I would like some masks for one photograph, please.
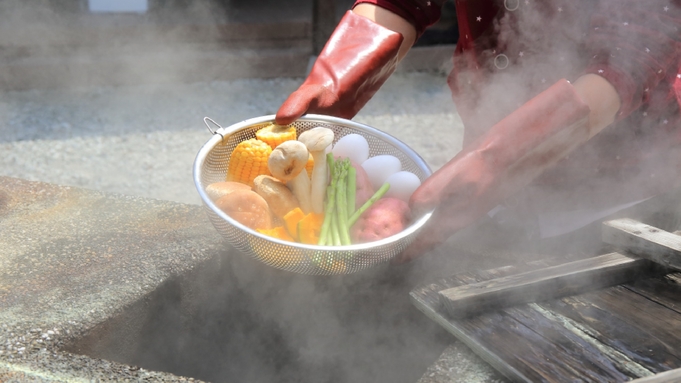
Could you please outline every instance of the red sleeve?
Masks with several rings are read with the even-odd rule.
[[[676,75],[681,55],[681,8],[678,1],[658,0],[625,0],[618,2],[616,6],[610,2],[605,2],[592,17],[587,45],[592,57],[586,72],[596,74],[608,80],[617,90],[622,102],[617,119],[622,119],[648,101],[649,91],[653,89],[666,77]]]
[[[416,29],[419,37],[421,36],[427,27],[433,25],[440,19],[442,6],[445,0],[356,0],[355,5],[362,3],[370,3],[386,9],[394,13],[412,23]]]

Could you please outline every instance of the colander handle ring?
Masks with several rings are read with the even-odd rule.
[[[219,124],[209,117],[204,117],[204,122],[211,134],[217,134],[221,136],[223,141],[224,140],[224,136],[216,130],[212,130],[210,123],[211,123],[216,126],[220,129],[224,128]]]

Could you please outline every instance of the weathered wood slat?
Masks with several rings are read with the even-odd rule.
[[[618,366],[599,356],[599,351],[594,347],[578,339],[575,335],[564,329],[552,329],[550,321],[525,306],[485,313],[481,315],[458,320],[454,320],[442,315],[437,294],[442,288],[479,282],[490,277],[502,277],[514,271],[523,271],[512,266],[501,271],[497,270],[461,274],[424,286],[420,289],[412,291],[411,297],[417,307],[453,334],[504,375],[515,381],[534,382],[590,381],[594,382],[611,381],[624,381],[636,376],[628,375]],[[537,332],[537,326],[542,327],[541,331]],[[553,342],[561,338],[561,342]],[[590,359],[583,356],[591,355]],[[531,313],[523,314],[527,310]]]
[[[585,298],[614,315],[618,316],[633,325],[648,333],[651,338],[663,345],[677,357],[681,359],[681,316],[677,312],[637,294],[631,294],[629,290],[621,286],[617,286],[594,293],[585,294]]]
[[[449,278],[441,279],[429,284],[420,286],[414,289],[410,293],[410,299],[417,309],[418,309],[453,335],[494,368],[502,374],[516,382],[532,382],[529,378],[525,376],[513,366],[505,361],[491,349],[488,349],[471,336],[466,327],[458,322],[452,321],[441,315],[439,302],[437,293],[442,289],[455,286],[461,284],[461,282],[450,277]]]
[[[413,290],[410,295],[416,306],[454,335],[500,372],[514,381],[531,382],[611,381],[623,382],[653,374],[659,375],[636,380],[637,383],[651,383],[679,381],[678,375],[671,375],[665,380],[653,380],[664,375],[664,371],[681,366],[681,279],[681,273],[645,279],[638,279],[627,284],[545,302],[520,305],[463,318],[452,318],[443,308],[439,291],[508,277],[518,273],[541,269],[541,265],[552,266],[556,263],[541,261],[525,270],[525,265],[459,274]],[[659,267],[651,267],[652,272],[669,271]]]
[[[681,360],[675,355],[675,351],[651,337],[650,333],[616,315],[596,305],[592,301],[581,296],[572,296],[562,299],[545,302],[538,305],[555,313],[588,327],[589,336],[607,347],[616,350],[631,361],[652,372],[657,373],[667,370],[671,366],[681,366]]]
[[[490,309],[497,309],[519,304],[538,301],[575,294],[594,289],[620,284],[650,275],[654,272],[652,263],[644,259],[634,258],[618,253],[604,255],[540,269],[450,288],[439,292],[440,303],[451,316],[457,318],[477,314]]]
[[[638,280],[623,286],[652,301],[664,306],[681,314],[681,274],[677,273],[672,273],[659,278],[650,278]]]
[[[661,265],[672,268],[677,270],[681,270],[681,236],[660,229],[637,221],[632,219],[625,218],[604,222],[602,228],[602,238],[604,242],[608,243],[637,256],[648,259]]]
[[[475,317],[464,319],[460,326],[476,339],[480,346],[492,351],[494,355],[525,377],[525,381],[534,382],[568,382],[572,381],[595,382],[626,381],[632,377],[624,373],[611,363],[604,359],[597,360],[585,358],[585,354],[592,354],[593,347],[588,351],[577,347],[567,348],[562,344],[552,343],[541,334],[535,331],[536,327],[527,327],[525,323],[516,321],[515,312],[510,314],[505,310],[487,313]],[[507,376],[515,381],[519,379],[513,376]],[[550,330],[547,322],[546,331]],[[518,310],[513,308],[509,311]]]
[[[632,380],[627,383],[676,383],[681,382],[681,369],[672,370],[657,374],[653,376]]]
[[[600,382],[607,381],[625,381],[630,379],[634,373],[628,369],[624,360],[605,353],[590,340],[587,335],[557,324],[551,316],[545,316],[532,305],[506,309],[503,311],[508,315],[522,324],[541,337],[541,341],[535,343],[535,346],[539,345],[543,348],[545,344],[555,345],[562,352],[551,355],[552,363],[564,365],[571,370],[578,371],[579,379],[586,381]],[[557,381],[572,381],[565,375],[552,377]]]

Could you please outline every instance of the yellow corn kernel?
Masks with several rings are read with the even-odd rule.
[[[274,124],[270,124],[256,131],[256,138],[266,143],[273,149],[284,141],[297,139],[297,135],[296,130],[294,126],[282,126]]]
[[[226,181],[231,181],[240,182],[253,187],[253,180],[259,175],[269,175],[268,165],[268,158],[273,149],[267,144],[257,139],[249,139],[238,144],[232,153],[230,157],[226,179]]]

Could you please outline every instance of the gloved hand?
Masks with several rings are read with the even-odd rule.
[[[529,101],[495,125],[485,134],[470,144],[424,182],[412,195],[410,203],[413,213],[417,216],[435,208],[433,215],[418,237],[395,261],[404,262],[418,257],[447,240],[451,235],[479,219],[509,196],[517,192],[575,148],[590,138],[589,117],[590,109],[580,97],[569,82],[561,80]]]
[[[310,73],[300,88],[290,95],[277,112],[275,120],[277,124],[284,125],[289,124],[306,113],[317,113],[351,119],[363,107],[392,73],[398,62],[398,53],[403,39],[401,35],[349,10],[344,16],[316,60]]]

